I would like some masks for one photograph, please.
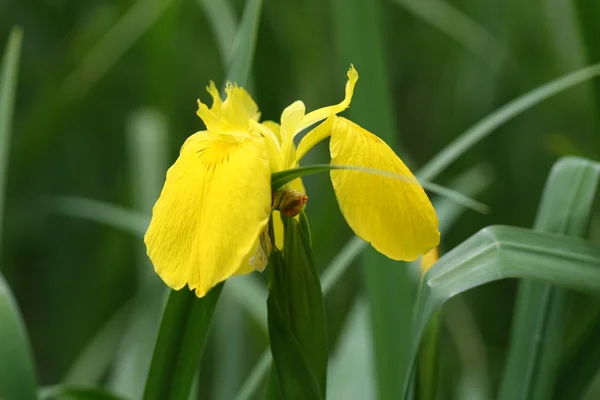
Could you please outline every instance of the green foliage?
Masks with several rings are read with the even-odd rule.
[[[404,398],[408,398],[414,377],[414,367],[421,337],[431,317],[440,306],[450,298],[471,289],[493,281],[509,278],[525,278],[543,281],[582,292],[596,295],[600,294],[600,246],[587,241],[571,237],[537,232],[521,228],[498,226],[492,226],[483,229],[442,257],[427,274],[422,281],[415,311],[415,323],[413,327],[413,341],[410,373],[405,383]]]
[[[36,381],[30,348],[24,324],[16,303],[4,279],[0,275],[0,319],[2,323],[0,330],[0,351],[3,361],[0,366],[0,395],[4,398],[15,398],[27,400],[36,400]]]
[[[269,268],[269,297],[267,301],[270,345],[273,356],[273,366],[270,385],[267,397],[271,399],[294,399],[306,398],[325,399],[326,392],[328,348],[325,315],[322,290],[307,233],[303,230],[294,218],[284,220],[285,234],[283,256],[277,251],[271,255],[272,264]]]
[[[600,380],[599,226],[596,205],[600,83],[598,5],[593,1],[517,3],[429,0],[264,2],[256,0],[45,2],[3,4],[0,31],[5,47],[0,74],[0,214],[2,246],[0,267],[0,399],[97,399],[140,398],[146,382],[144,398],[201,398],[209,400],[275,398],[419,398],[478,399],[599,398],[591,382]],[[203,128],[194,114],[195,102],[210,79],[223,86],[228,79],[249,88],[265,119],[277,121],[284,106],[302,98],[309,110],[340,101],[346,68],[353,63],[361,75],[351,107],[344,113],[395,148],[431,195],[440,221],[442,259],[422,278],[417,265],[390,262],[349,231],[339,211],[327,174],[316,174],[344,166],[330,166],[326,144],[315,147],[298,168],[273,174],[274,188],[303,176],[310,200],[299,222],[287,223],[294,240],[280,253],[274,253],[267,273],[233,278],[200,301],[185,290],[171,293],[164,308],[164,288],[145,256],[142,238],[165,173],[187,136]],[[21,55],[22,32],[14,23],[23,26],[27,38]]]
[[[221,284],[214,288],[202,299],[198,299],[194,293],[184,288],[179,291],[171,291],[163,314],[160,328],[144,393],[144,400],[161,399],[187,399],[200,358],[204,349],[212,317],[223,286]]]
[[[537,282],[522,281],[520,285],[518,294],[508,359],[500,391],[500,397],[504,399],[546,399],[552,394],[560,361],[563,338],[567,323],[567,314],[572,295],[566,290]],[[538,231],[582,237],[586,236],[589,226],[592,208],[600,176],[600,165],[587,160],[566,158],[555,164],[548,178],[534,227]]]

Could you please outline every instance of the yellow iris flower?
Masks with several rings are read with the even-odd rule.
[[[332,170],[330,175],[340,208],[347,222],[359,237],[372,244],[378,251],[395,260],[413,260],[439,244],[438,221],[431,202],[408,168],[380,138],[337,114],[349,107],[358,75],[352,66],[348,73],[344,100],[337,104],[306,113],[304,103],[296,101],[284,110],[279,124],[271,121],[259,122],[260,116],[257,105],[243,88],[228,84],[225,90],[227,96],[224,102],[213,82],[207,89],[214,101],[210,108],[198,100],[198,114],[206,126],[206,130],[195,133],[186,140],[181,149],[180,156],[168,171],[162,192],[154,207],[151,221],[144,239],[155,270],[167,285],[177,291],[187,285],[201,298],[213,287],[233,275],[245,274],[255,270],[249,260],[261,249],[260,242],[272,212],[271,173],[297,167],[299,161],[315,144],[330,136],[331,164],[359,166],[399,174],[410,179],[403,180],[351,170]],[[299,133],[320,122],[299,143],[296,150],[294,139]],[[301,181],[296,180],[291,185],[303,192]]]

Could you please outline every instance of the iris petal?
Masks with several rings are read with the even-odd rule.
[[[358,79],[358,73],[352,65],[347,73],[348,79],[345,89],[345,98],[338,104],[321,108],[313,111],[305,115],[301,124],[298,128],[297,133],[322,120],[329,117],[330,115],[337,114],[349,107],[353,94],[355,85]]]
[[[298,164],[301,158],[317,144],[321,141],[330,136],[333,122],[335,116],[332,115],[323,122],[315,127],[304,136],[299,143],[295,158],[296,160],[296,164]]]
[[[219,92],[212,81],[207,89],[213,100],[213,104],[210,108],[205,104],[198,100],[198,109],[197,114],[203,121],[208,131],[215,133],[243,137],[247,136],[250,120],[258,121],[260,114],[256,104],[248,92],[244,89],[235,85],[228,83],[225,90],[227,95],[226,100],[222,102]]]
[[[228,141],[206,132],[200,132],[191,136],[182,147],[180,156],[167,173],[166,181],[159,199],[154,207],[152,219],[144,239],[147,247],[147,251],[156,271],[167,285],[176,290],[188,285],[200,297],[204,296],[213,286],[233,275],[250,272],[248,261],[260,234],[268,222],[271,199],[270,176],[270,165],[263,140],[257,135],[251,135],[243,142]]]
[[[405,176],[412,182],[356,171],[342,170],[331,171],[331,178],[338,202],[345,218],[350,226],[358,236],[372,244],[375,249],[392,259],[411,261],[438,245],[440,237],[438,229],[438,220],[431,202],[410,171],[387,144],[371,133],[345,118],[335,117],[331,133],[330,149],[332,160],[332,164],[362,166]]]

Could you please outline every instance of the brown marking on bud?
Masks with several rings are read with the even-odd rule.
[[[308,195],[303,195],[298,198],[291,201],[281,210],[282,214],[288,217],[293,217],[297,215],[301,212],[308,200]]]
[[[308,196],[297,190],[289,188],[284,188],[274,194],[273,209],[280,211],[284,215],[288,217],[293,217],[297,215],[302,211],[308,200]]]

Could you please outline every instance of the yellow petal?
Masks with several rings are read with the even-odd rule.
[[[297,133],[322,120],[330,116],[341,112],[349,107],[352,98],[355,85],[358,78],[358,73],[352,64],[347,73],[348,79],[345,89],[345,96],[344,100],[336,105],[321,108],[306,114],[296,133]]]
[[[284,157],[281,148],[280,142],[277,134],[270,129],[271,124],[267,124],[259,123],[251,120],[250,125],[251,130],[261,135],[264,139],[270,162],[271,170],[273,172],[277,172],[284,169]]]
[[[198,100],[198,109],[197,114],[203,121],[208,131],[215,133],[244,137],[248,135],[249,124],[250,120],[258,121],[260,115],[256,104],[252,98],[246,90],[235,85],[228,83],[225,90],[227,97],[224,102],[221,100],[219,92],[212,81],[207,89],[211,96],[214,102],[210,108],[205,104]]]
[[[187,285],[200,297],[204,296],[212,287],[233,275],[249,272],[248,261],[269,218],[271,201],[270,168],[264,142],[260,136],[252,135],[242,142],[231,142],[205,132],[200,132],[191,136],[182,147],[179,158],[169,170],[161,195],[154,207],[151,222],[144,239],[147,247],[147,251],[156,271],[167,285],[177,290]]]
[[[273,132],[276,137],[281,144],[280,126],[278,122],[267,120],[260,123],[264,124],[263,125]]]
[[[426,274],[431,267],[436,263],[439,257],[438,248],[439,247],[435,247],[428,252],[424,255],[422,257],[420,261],[420,269],[422,273],[422,274]]]
[[[335,116],[331,116],[322,123],[317,126],[306,134],[301,140],[296,151],[295,162],[297,165],[301,158],[317,144],[321,141],[330,136],[333,123]]]
[[[350,226],[359,237],[371,243],[376,250],[393,259],[411,261],[438,245],[440,236],[438,229],[438,220],[431,202],[410,171],[387,144],[371,133],[345,118],[336,117],[332,129],[330,145],[332,164],[361,166],[406,176],[411,182],[359,171],[341,170],[331,171],[331,178],[342,213]]]
[[[285,108],[281,116],[281,125],[280,132],[283,157],[284,161],[284,166],[289,169],[295,161],[295,148],[293,140],[294,139],[294,135],[299,129],[305,115],[305,104],[301,101],[297,101]]]

